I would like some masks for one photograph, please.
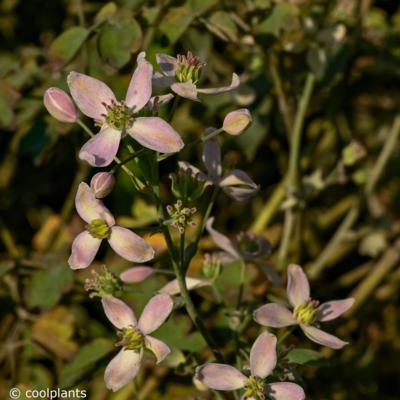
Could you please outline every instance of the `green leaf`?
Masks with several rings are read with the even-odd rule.
[[[188,3],[192,11],[195,16],[199,16],[207,11],[213,6],[218,3],[218,0],[189,0],[189,2]]]
[[[189,318],[185,316],[180,316],[178,317],[172,317],[164,324],[161,327],[154,336],[166,342],[169,346],[174,347],[180,350],[184,350],[192,352],[197,352],[203,349],[207,345],[199,332],[189,333],[191,326],[191,322]]]
[[[27,294],[26,300],[30,308],[39,307],[45,309],[49,309],[56,305],[65,291],[69,289],[73,281],[73,273],[66,263],[61,263],[54,265],[50,265],[48,269],[35,272],[32,277],[32,281]]]
[[[186,30],[188,28],[194,17],[194,15],[191,10],[187,5],[183,5],[183,6],[171,8],[169,10],[163,19],[159,27],[160,31],[166,35],[170,44],[174,44],[179,38]]]
[[[236,25],[229,13],[222,11],[215,11],[210,18],[207,24],[207,28],[213,33],[222,39],[222,40],[236,42],[238,39],[238,30]]]
[[[294,349],[288,353],[285,358],[288,362],[303,365],[307,364],[311,364],[322,360],[324,358],[320,353],[310,349]]]
[[[96,15],[94,20],[96,24],[99,24],[104,22],[108,20],[116,13],[118,9],[117,5],[113,2],[109,2],[102,7]]]
[[[78,351],[73,360],[62,368],[60,375],[60,388],[67,388],[71,387],[80,380],[83,379],[85,374],[96,365],[98,361],[115,349],[114,343],[107,339],[99,338],[94,340],[90,343],[84,346]]]
[[[299,10],[297,6],[293,4],[282,3],[276,5],[270,15],[255,28],[256,33],[269,34],[273,35],[278,36],[281,30],[287,27],[293,27],[296,19],[299,14]]]
[[[60,68],[65,65],[72,60],[89,35],[89,30],[78,26],[73,27],[65,31],[54,40],[50,46],[49,53],[49,57],[50,61],[55,68]]]
[[[106,24],[101,30],[99,35],[97,44],[99,53],[103,60],[115,68],[121,68],[129,62],[133,53],[139,50],[142,42],[142,30],[136,20],[132,18],[128,18],[121,21]]]

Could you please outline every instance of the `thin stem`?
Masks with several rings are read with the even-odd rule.
[[[239,309],[240,309],[243,297],[244,289],[245,277],[245,273],[246,265],[244,261],[242,260],[241,259],[240,266],[240,273],[239,290],[237,300],[236,308]]]
[[[0,237],[2,241],[10,256],[16,259],[20,257],[21,256],[20,251],[9,229],[8,228],[5,224],[2,218],[0,216]]]
[[[148,150],[143,148],[135,152],[131,153],[131,155],[125,159],[121,161],[115,166],[113,168],[110,172],[110,173],[114,173],[125,164],[134,159],[147,152],[147,151]]]
[[[277,346],[280,345],[291,335],[295,328],[295,326],[291,326],[293,327],[289,327],[282,336],[279,337],[277,344]]]
[[[297,191],[298,169],[298,162],[300,154],[301,134],[302,134],[306,113],[311,97],[315,82],[315,75],[312,73],[308,73],[305,84],[298,108],[296,116],[292,135],[290,145],[289,164],[287,178],[287,193],[289,198],[293,197]],[[286,263],[288,253],[289,245],[293,230],[295,221],[295,215],[293,207],[289,207],[285,212],[285,216],[282,239],[279,251],[278,260],[278,269],[282,270]]]

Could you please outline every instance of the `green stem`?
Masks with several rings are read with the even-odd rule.
[[[240,273],[239,290],[237,300],[236,308],[239,309],[240,309],[243,297],[244,290],[245,276],[246,265],[244,261],[242,260],[241,259],[240,266]]]
[[[295,326],[291,326],[293,327],[289,327],[282,336],[279,337],[277,344],[277,346],[280,345],[291,335],[295,328]]]
[[[288,197],[290,198],[294,196],[297,190],[298,170],[298,164],[300,153],[301,136],[303,129],[306,113],[311,97],[315,82],[315,75],[312,73],[308,73],[305,84],[298,108],[294,124],[293,132],[291,136],[288,173],[287,174],[287,189]],[[295,221],[295,213],[293,207],[289,207],[285,212],[283,232],[278,258],[278,269],[282,270],[286,264],[288,253],[289,245],[293,230]]]

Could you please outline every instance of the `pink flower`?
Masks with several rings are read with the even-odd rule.
[[[248,128],[252,121],[251,115],[248,109],[243,108],[231,112],[226,115],[224,119],[222,129],[229,134],[234,136],[239,135]]]
[[[59,121],[67,123],[72,123],[76,122],[78,118],[78,114],[74,104],[70,96],[66,92],[58,88],[52,87],[47,89],[44,95],[44,104],[47,110],[53,117]]]
[[[200,76],[200,71],[206,65],[200,61],[199,58],[188,51],[187,55],[178,55],[177,58],[164,54],[157,54],[156,56],[158,65],[161,70],[161,73],[155,72],[153,81],[156,85],[164,87],[170,87],[172,91],[182,97],[193,100],[198,101],[198,93],[205,94],[216,94],[230,91],[235,89],[239,86],[240,82],[238,75],[233,72],[231,84],[223,87],[202,89],[197,87],[197,83]]]
[[[108,172],[98,172],[91,178],[90,186],[94,193],[97,198],[103,198],[107,196],[112,190],[114,186],[115,182],[115,178],[113,174]]]
[[[106,315],[112,324],[119,329],[119,335],[122,339],[118,344],[122,346],[121,350],[111,361],[106,368],[104,377],[107,388],[113,391],[117,391],[135,377],[140,367],[145,348],[154,353],[158,365],[170,353],[170,349],[164,342],[149,335],[149,334],[158,329],[167,318],[171,312],[173,307],[173,302],[169,295],[160,294],[151,298],[145,307],[138,322],[132,309],[122,301],[112,296],[102,297],[102,304]]]
[[[137,262],[146,262],[154,257],[154,251],[150,245],[143,239],[128,229],[115,225],[115,220],[111,213],[103,204],[100,200],[96,199],[95,194],[86,183],[80,183],[75,200],[76,209],[81,218],[87,223],[86,230],[79,234],[73,242],[71,255],[68,261],[71,269],[80,269],[88,267],[92,262],[95,257],[103,239],[107,239],[114,251],[122,257],[130,261]]]
[[[128,134],[144,147],[163,153],[171,153],[180,151],[184,145],[180,136],[169,124],[159,117],[138,117],[138,112],[144,108],[151,98],[153,67],[146,61],[144,51],[138,55],[137,61],[138,65],[133,75],[124,101],[118,102],[110,88],[104,83],[96,79],[80,73],[72,72],[68,75],[68,84],[72,96],[82,113],[94,119],[101,127],[100,132],[87,142],[82,148],[79,154],[80,158],[87,161],[92,166],[101,167],[109,165],[117,153],[122,136]]]
[[[146,266],[136,266],[131,268],[130,268],[121,273],[119,277],[124,283],[137,283],[141,282],[145,280],[154,274],[155,272],[154,268],[153,268]]]
[[[294,307],[293,311],[288,310],[285,306],[275,303],[270,303],[262,306],[254,312],[254,319],[261,325],[277,328],[298,324],[309,339],[319,344],[335,349],[339,349],[346,345],[347,343],[334,336],[327,333],[314,326],[320,322],[330,321],[338,317],[349,309],[354,304],[354,299],[350,298],[323,303],[319,306],[319,302],[310,298],[310,288],[308,280],[301,267],[297,265],[289,265],[288,272],[287,294],[290,304]]]
[[[185,278],[186,286],[188,290],[192,290],[200,288],[211,285],[211,283],[209,280],[191,277],[186,276]],[[159,293],[164,293],[172,296],[175,295],[180,294],[180,290],[179,285],[177,279],[173,279],[164,286],[159,290]]]
[[[229,365],[213,363],[207,363],[197,368],[195,378],[210,389],[227,391],[244,389],[244,393],[243,400],[262,400],[266,398],[276,400],[302,400],[306,398],[303,389],[296,384],[288,382],[279,382],[266,384],[265,379],[274,369],[277,363],[276,344],[277,340],[275,336],[267,332],[263,332],[258,337],[251,348],[250,355],[250,367],[251,375],[248,377],[234,367]]]
[[[252,180],[244,171],[237,169],[232,170],[224,175],[222,174],[221,155],[221,150],[217,139],[212,138],[205,141],[203,151],[203,162],[207,170],[207,174],[203,173],[197,168],[186,162],[178,162],[181,169],[190,169],[195,173],[197,173],[200,179],[204,181],[209,185],[218,185],[228,196],[237,201],[246,201],[259,190],[259,186],[252,181]]]

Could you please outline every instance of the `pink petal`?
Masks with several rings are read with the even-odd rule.
[[[136,376],[141,364],[142,352],[138,352],[130,350],[127,350],[123,348],[111,361],[106,368],[104,378],[107,388],[115,392],[128,383]]]
[[[233,73],[232,76],[232,80],[230,85],[228,86],[221,87],[217,88],[213,88],[197,89],[198,94],[199,93],[208,94],[216,94],[225,92],[230,91],[235,89],[239,86],[240,82],[240,80],[237,74]]]
[[[324,303],[320,305],[317,311],[317,320],[322,321],[329,321],[334,319],[338,317],[347,311],[354,303],[354,298],[349,298],[342,300],[337,300]]]
[[[287,308],[280,304],[274,303],[270,303],[262,306],[255,311],[253,315],[256,322],[264,326],[272,327],[277,328],[284,327],[297,324],[296,320],[292,314]]]
[[[120,278],[123,282],[128,283],[136,283],[141,282],[148,278],[149,277],[154,274],[155,271],[154,268],[143,266],[136,266],[131,268],[130,268],[122,273],[120,274]]]
[[[87,75],[75,72],[70,72],[67,78],[67,80],[72,97],[79,108],[84,114],[96,120],[104,120],[104,114],[107,113],[103,103],[109,105],[116,100],[114,95],[110,88],[104,83]]]
[[[178,164],[180,169],[185,170],[185,171],[189,169],[195,174],[198,174],[199,179],[205,181],[205,185],[208,186],[213,184],[207,175],[199,169],[188,162],[184,161],[179,161]]]
[[[224,119],[223,124],[223,130],[231,135],[238,135],[242,133],[251,124],[252,120],[251,114],[248,109],[242,108],[228,113]]]
[[[145,59],[145,53],[141,52],[137,58],[137,63],[138,65],[134,72],[129,85],[125,101],[126,105],[130,108],[135,112],[139,111],[147,104],[150,99],[152,91],[152,80],[153,68],[151,64]]]
[[[108,209],[104,206],[102,202],[96,198],[93,190],[85,183],[83,182],[79,185],[75,200],[75,204],[77,212],[84,221],[89,223],[96,219],[101,219],[105,221],[108,226],[113,226],[115,222],[114,218]]]
[[[108,166],[112,162],[118,151],[121,138],[121,132],[105,125],[101,129],[97,134],[84,144],[79,153],[79,158],[88,162],[91,166],[100,167]]]
[[[131,136],[144,147],[163,153],[173,153],[178,152],[185,146],[179,134],[169,124],[159,117],[143,117],[136,119],[132,127],[127,131]]]
[[[288,274],[287,293],[289,301],[293,307],[295,307],[306,303],[310,298],[310,289],[308,280],[303,270],[300,266],[294,264],[290,264],[288,268]]]
[[[161,324],[165,321],[171,312],[173,307],[173,302],[170,296],[165,294],[158,294],[151,298],[145,307],[139,320],[138,327],[145,335],[152,332],[159,328]]]
[[[250,356],[250,364],[251,374],[260,378],[264,379],[272,372],[276,365],[277,361],[276,346],[277,340],[275,336],[267,332],[262,332],[258,337],[254,343],[251,349]]]
[[[220,390],[236,390],[244,387],[248,378],[235,368],[229,365],[214,363],[208,363],[203,365],[196,368],[196,378],[202,382],[206,386],[211,389]]]
[[[171,84],[171,90],[180,96],[187,99],[195,101],[199,101],[198,97],[197,96],[197,87],[190,81],[182,83],[175,83]]]
[[[145,262],[151,260],[154,256],[155,253],[153,248],[142,238],[133,232],[128,229],[121,227],[117,226],[113,226],[111,230],[111,234],[108,240],[110,245],[116,253],[125,259],[129,261],[136,262]]]
[[[72,244],[72,250],[71,255],[69,258],[68,263],[72,269],[82,269],[88,267],[93,261],[96,255],[101,243],[101,239],[93,238],[88,231],[82,231],[74,240]]]
[[[305,400],[305,395],[304,390],[298,385],[293,383],[287,382],[280,382],[276,383],[272,383],[267,385],[267,392],[268,398],[275,400]]]
[[[161,53],[157,53],[156,56],[157,63],[164,75],[168,76],[173,77],[175,76],[177,60],[176,58],[166,54]]]
[[[173,77],[166,76],[163,74],[159,72],[155,72],[153,75],[152,81],[153,85],[163,88],[169,87],[176,82],[175,78]]]
[[[44,96],[44,104],[47,110],[53,117],[59,121],[69,123],[73,123],[77,121],[78,117],[77,111],[70,96],[66,92],[58,88],[52,87],[47,89]]]
[[[215,182],[218,182],[222,172],[221,159],[221,151],[220,146],[216,138],[212,138],[205,141],[203,151],[203,161],[207,169],[209,177]]]
[[[161,107],[167,104],[174,98],[174,94],[168,93],[170,94],[162,95],[152,96],[146,106],[146,108],[150,110],[151,111],[156,111]]]
[[[191,290],[199,288],[206,286],[208,286],[211,284],[208,280],[189,277],[186,277],[185,279],[187,290]],[[176,278],[168,283],[162,288],[158,292],[161,293],[172,295],[176,295],[180,293],[180,290],[178,282]]]
[[[107,196],[111,192],[113,188],[115,183],[115,179],[114,174],[107,172],[97,172],[92,178],[90,183],[90,187],[94,193],[96,198],[103,198]]]
[[[165,358],[170,352],[171,351],[169,347],[162,341],[155,338],[151,336],[147,335],[146,337],[145,335],[145,344],[146,348],[153,352],[156,357],[157,361],[157,364],[163,361]]]
[[[212,218],[209,218],[206,224],[206,228],[208,232],[211,236],[213,240],[221,249],[225,250],[228,254],[232,255],[235,259],[240,259],[240,256],[233,243],[229,238],[217,231],[212,227],[214,221],[214,217],[210,217]]]
[[[119,329],[127,328],[129,325],[134,327],[138,324],[134,313],[132,309],[125,303],[119,299],[112,296],[107,296],[102,298],[102,303],[104,311],[107,317],[113,325]]]
[[[253,182],[253,181],[243,170],[234,169],[227,174],[222,178],[220,182],[220,186],[224,191],[227,194],[232,198],[237,201],[246,201],[259,190],[259,186]]]
[[[335,336],[329,334],[319,329],[309,325],[305,325],[301,324],[300,326],[307,337],[311,340],[319,344],[335,349],[340,349],[349,343],[343,341]]]

